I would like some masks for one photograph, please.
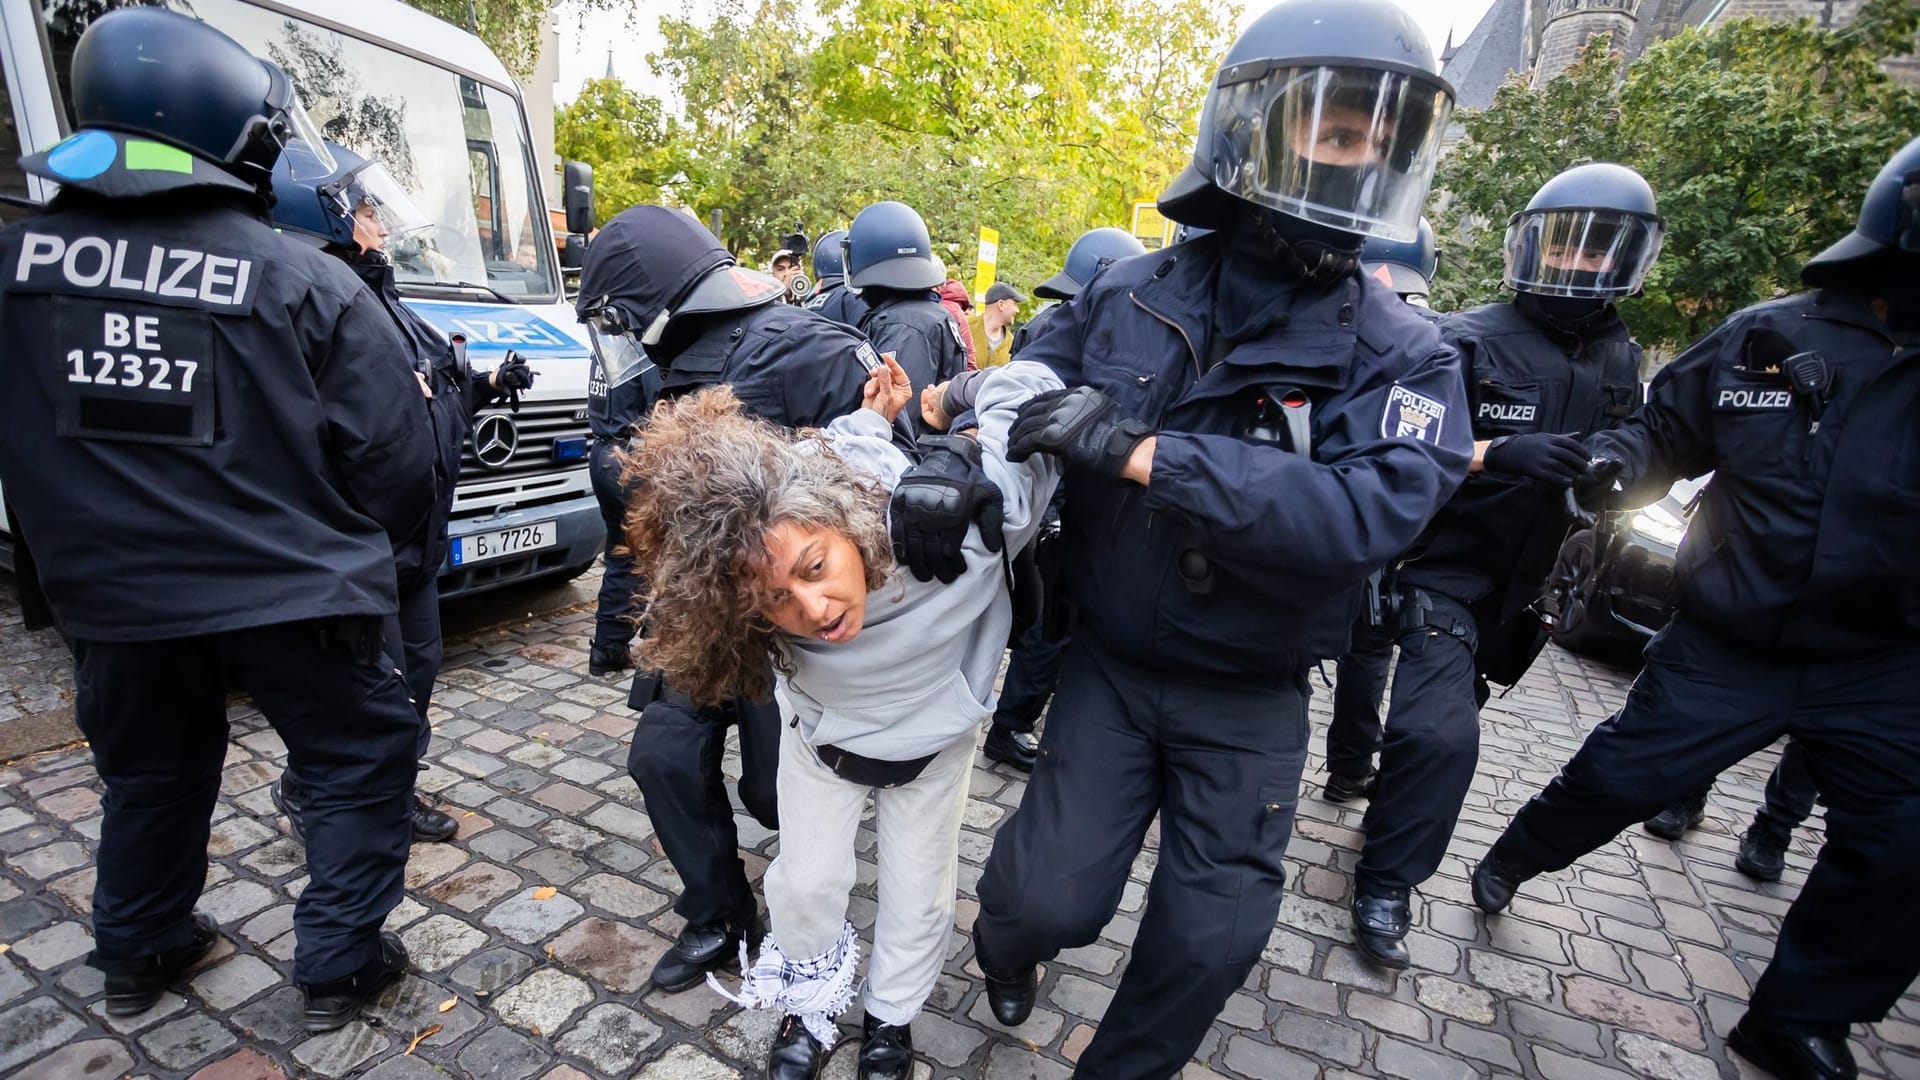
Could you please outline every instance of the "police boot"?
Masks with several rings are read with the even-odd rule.
[[[153,1007],[168,988],[207,955],[219,938],[218,923],[208,915],[196,913],[192,916],[193,936],[187,944],[138,960],[119,962],[101,958],[97,951],[88,957],[88,963],[105,973],[105,1011],[109,1016],[122,1017],[137,1015]]]
[[[1847,1027],[1843,1025],[1794,1024],[1767,1018],[1748,1010],[1727,1038],[1729,1047],[1752,1064],[1782,1080],[1853,1080],[1859,1074],[1847,1043]]]
[[[1378,774],[1376,770],[1369,769],[1366,773],[1356,777],[1352,777],[1330,774],[1323,790],[1323,797],[1329,802],[1342,803],[1358,798],[1371,797],[1377,785]]]
[[[417,794],[413,797],[411,813],[412,836],[413,842],[444,842],[453,839],[458,831],[458,824],[451,815],[431,805],[423,796]]]
[[[593,676],[603,676],[630,669],[633,665],[629,644],[625,643],[603,643],[596,641],[590,645],[589,662],[589,673]]]
[[[657,963],[651,975],[652,984],[667,992],[680,992],[702,983],[707,973],[716,970],[737,957],[742,942],[758,936],[758,918],[749,926],[740,929],[727,924],[689,925],[682,930],[675,944]]]
[[[1735,869],[1751,879],[1761,882],[1777,882],[1783,874],[1786,844],[1767,834],[1757,827],[1750,827],[1742,839],[1740,850],[1734,862]]]
[[[1471,889],[1475,904],[1488,914],[1498,914],[1509,905],[1520,885],[1535,875],[1514,869],[1491,849],[1474,869],[1471,880]]]
[[[1690,830],[1698,826],[1704,819],[1705,798],[1699,800],[1683,799],[1667,807],[1642,824],[1646,832],[1669,841],[1678,841]]]
[[[865,1017],[863,1028],[863,1041],[858,1060],[858,1080],[906,1080],[911,1075],[914,1056],[911,1030],[908,1025],[893,1025],[882,1023],[870,1014]]]
[[[1410,930],[1409,889],[1383,886],[1368,882],[1358,884],[1351,908],[1355,938],[1362,953],[1375,964],[1392,969],[1406,969],[1410,962],[1409,952],[1404,940]]]
[[[769,1052],[767,1075],[768,1080],[814,1080],[818,1077],[825,1059],[825,1050],[807,1029],[800,1016],[789,1014],[783,1017]]]
[[[379,949],[376,958],[351,976],[325,983],[304,986],[305,1006],[303,1021],[306,1031],[314,1033],[330,1031],[344,1026],[359,1015],[363,1007],[388,985],[397,980],[407,969],[409,956],[398,935],[390,931],[382,931],[378,938]]]
[[[990,1010],[998,1023],[1009,1028],[1021,1025],[1028,1019],[1037,998],[1037,964],[1013,972],[999,973],[987,968],[983,963],[982,968]]]
[[[1039,740],[1030,733],[1016,731],[995,723],[990,728],[983,747],[983,752],[988,759],[1002,763],[1020,772],[1031,773],[1037,763],[1039,752]]]
[[[303,792],[289,772],[285,773],[270,786],[270,797],[276,808],[287,818],[291,832],[295,839],[304,844],[306,839],[302,817],[304,806]]]

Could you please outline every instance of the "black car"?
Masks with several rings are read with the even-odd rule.
[[[1638,509],[1609,511],[1594,524],[1573,532],[1562,545],[1553,576],[1549,580],[1548,607],[1556,613],[1552,639],[1563,647],[1581,653],[1618,652],[1643,646],[1671,617],[1675,555],[1693,512],[1698,495],[1712,476],[1708,474],[1697,479],[1677,481],[1661,500]]]

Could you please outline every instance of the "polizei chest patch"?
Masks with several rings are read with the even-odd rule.
[[[1792,390],[1786,387],[1742,386],[1722,386],[1714,389],[1714,408],[1719,411],[1773,411],[1790,410],[1793,406]]]
[[[1438,400],[1395,384],[1390,391],[1382,417],[1381,434],[1387,438],[1405,438],[1431,443],[1437,443],[1448,407]]]

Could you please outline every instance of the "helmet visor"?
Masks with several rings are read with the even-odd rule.
[[[1552,296],[1591,298],[1625,297],[1639,291],[1662,246],[1664,228],[1660,219],[1608,209],[1554,209],[1518,213],[1509,225],[1505,243],[1505,282],[1514,290]]]
[[[382,164],[371,162],[347,179],[341,194],[352,214],[362,218],[370,216],[377,220],[390,238],[400,238],[432,228],[433,224]]]
[[[586,315],[584,319],[602,375],[609,388],[618,387],[639,376],[652,367],[653,363],[625,327],[616,309],[603,307]]]
[[[310,117],[296,94],[284,110],[282,126],[276,126],[276,134],[282,139],[282,154],[288,161],[292,180],[318,183],[334,175],[339,167],[318,128]]]
[[[1414,239],[1453,102],[1446,84],[1428,75],[1375,68],[1308,66],[1276,68],[1217,87],[1211,104],[1210,129],[1202,137],[1211,140],[1214,185],[1229,194],[1323,226],[1357,234],[1405,241]],[[1227,69],[1222,79],[1234,78],[1240,69]]]

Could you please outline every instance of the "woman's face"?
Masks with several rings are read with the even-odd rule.
[[[865,564],[855,544],[840,532],[785,521],[771,528],[764,539],[769,561],[762,584],[771,596],[761,613],[783,633],[837,644],[851,641],[862,629],[867,596]]]
[[[356,209],[354,238],[364,253],[383,249],[388,233],[376,207],[363,205]]]

